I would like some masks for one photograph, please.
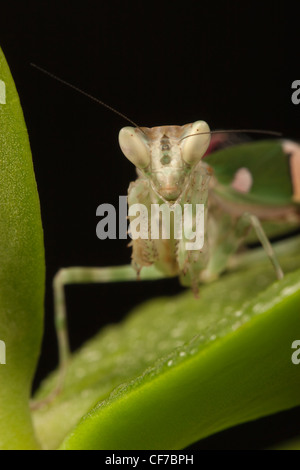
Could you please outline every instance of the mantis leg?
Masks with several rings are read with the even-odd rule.
[[[255,230],[257,236],[265,252],[269,258],[275,270],[278,279],[283,279],[283,273],[278,260],[270,242],[259,220],[256,216],[249,213],[244,213],[237,221],[233,221],[230,214],[224,214],[217,217],[212,217],[209,219],[208,236],[208,242],[210,246],[210,255],[207,267],[200,275],[200,279],[204,282],[211,281],[217,278],[228,266],[231,258],[244,241],[251,228]]]
[[[67,324],[67,317],[65,295],[65,291],[64,287],[69,284],[97,283],[137,281],[137,274],[131,265],[125,265],[122,266],[97,268],[99,267],[77,267],[63,268],[58,271],[53,280],[54,300],[55,327],[57,336],[59,355],[59,368],[58,379],[56,387],[45,399],[31,404],[31,409],[37,409],[51,402],[62,390],[64,383],[70,355],[70,351]],[[163,278],[166,276],[153,266],[148,267],[144,267],[141,272],[139,278],[141,280],[154,280]]]
[[[254,215],[246,213],[243,217],[247,220],[247,219],[255,231],[258,238],[261,243],[275,270],[278,279],[282,279],[284,276],[284,274],[275,253],[269,240],[258,218]]]

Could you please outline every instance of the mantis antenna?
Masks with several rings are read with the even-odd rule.
[[[132,120],[125,115],[99,99],[93,96],[72,84],[64,80],[48,71],[37,65],[33,63],[30,63],[30,65],[38,70],[43,73],[54,79],[78,92],[108,109],[121,117],[126,120],[137,128],[139,129],[145,134],[141,128]]]
[[[83,95],[94,101],[118,115],[139,129],[142,133],[146,135],[142,128],[124,114],[97,98],[74,85],[64,80],[34,63],[30,63],[31,66],[35,68],[41,72],[58,81],[68,87],[73,89]],[[266,134],[276,136],[281,136],[282,134],[278,132],[266,130],[247,129],[237,130],[232,129],[230,130],[218,130],[207,132],[197,133],[188,135],[179,140],[181,141],[189,137],[198,135],[203,134],[228,133],[247,133]]]
[[[234,130],[236,129],[232,129],[228,130],[219,130],[190,134],[180,139],[180,141],[192,136],[207,134],[211,134],[232,133],[249,133],[262,134],[276,136],[282,136],[282,133],[275,131],[266,130],[252,129],[242,129]]]

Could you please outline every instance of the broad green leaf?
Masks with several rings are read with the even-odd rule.
[[[205,161],[213,168],[218,181],[222,186],[216,189],[226,197],[231,198],[236,202],[254,204],[286,205],[291,204],[293,192],[290,173],[289,160],[287,156],[283,151],[281,141],[267,140],[241,144],[219,150],[205,157]],[[248,193],[242,194],[230,189],[232,182],[237,171],[242,168],[247,168],[252,176],[253,183]]]
[[[51,405],[34,413],[37,432],[45,448],[57,448],[65,437],[62,448],[69,449],[180,449],[202,438],[226,428],[292,407],[300,405],[300,368],[291,362],[291,343],[300,337],[300,271],[289,274],[280,282],[274,282],[274,273],[261,250],[249,269],[249,263],[238,271],[224,276],[218,281],[201,288],[200,299],[194,299],[189,291],[175,297],[157,299],[140,306],[121,324],[108,327],[84,345],[72,359],[64,391]],[[278,248],[282,265],[287,273],[300,267],[300,239],[290,245],[282,244]],[[55,375],[43,384],[39,393],[40,398],[47,394],[55,382]]]
[[[6,347],[6,364],[0,364],[0,449],[24,449],[40,447],[34,434],[29,406],[32,381],[39,355],[43,326],[44,272],[44,258],[43,237],[39,201],[32,162],[29,141],[22,111],[15,86],[3,53],[0,48],[0,219],[0,339]]]

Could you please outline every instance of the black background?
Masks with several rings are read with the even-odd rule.
[[[107,266],[129,263],[130,253],[125,240],[99,241],[95,235],[97,205],[106,202],[117,206],[119,195],[126,195],[129,182],[135,178],[135,168],[123,157],[118,145],[118,131],[128,122],[29,66],[33,62],[99,98],[127,115],[141,126],[188,123],[200,119],[206,120],[212,128],[257,128],[281,131],[287,137],[300,139],[299,108],[291,103],[291,82],[300,78],[297,62],[297,29],[290,24],[295,13],[285,1],[271,4],[239,1],[223,2],[145,2],[95,1],[73,2],[39,1],[3,1],[0,20],[0,43],[12,71],[20,96],[29,132],[40,198],[45,238],[47,272],[46,313],[46,333],[35,385],[57,364],[56,342],[53,324],[51,280],[58,269],[64,266]],[[67,287],[67,296],[72,349],[76,348],[95,333],[104,323],[119,321],[130,308],[144,299],[158,295],[172,294],[181,290],[176,279],[151,283]],[[236,428],[202,442],[197,448],[260,448],[296,433],[300,413],[293,411]]]

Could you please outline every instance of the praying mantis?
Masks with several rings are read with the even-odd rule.
[[[181,126],[171,125],[148,128],[139,126],[117,111],[133,125],[122,128],[119,134],[119,143],[124,156],[136,167],[137,179],[128,187],[128,209],[130,224],[135,221],[130,209],[138,203],[150,210],[151,205],[166,206],[172,209],[181,208],[188,204],[194,207],[200,204],[203,208],[204,232],[204,243],[200,250],[188,249],[191,238],[185,234],[179,240],[173,232],[168,239],[151,237],[151,220],[147,219],[146,236],[131,240],[132,260],[130,265],[111,267],[72,267],[60,269],[53,280],[55,316],[59,350],[59,383],[51,398],[62,388],[70,354],[66,317],[65,286],[69,284],[133,281],[137,279],[150,280],[178,276],[182,285],[191,287],[197,297],[200,283],[214,280],[225,270],[230,259],[244,243],[249,232],[252,228],[275,269],[277,280],[283,277],[282,270],[263,226],[264,222],[271,222],[279,225],[300,224],[300,146],[293,142],[281,140],[265,140],[243,143],[230,147],[221,148],[230,133],[211,131],[207,123],[201,120]],[[191,214],[191,230],[194,234],[197,227],[197,215]],[[90,97],[91,96],[36,66],[42,71]],[[157,220],[162,227],[164,223],[160,212]],[[101,101],[91,97],[111,110],[116,111]]]

